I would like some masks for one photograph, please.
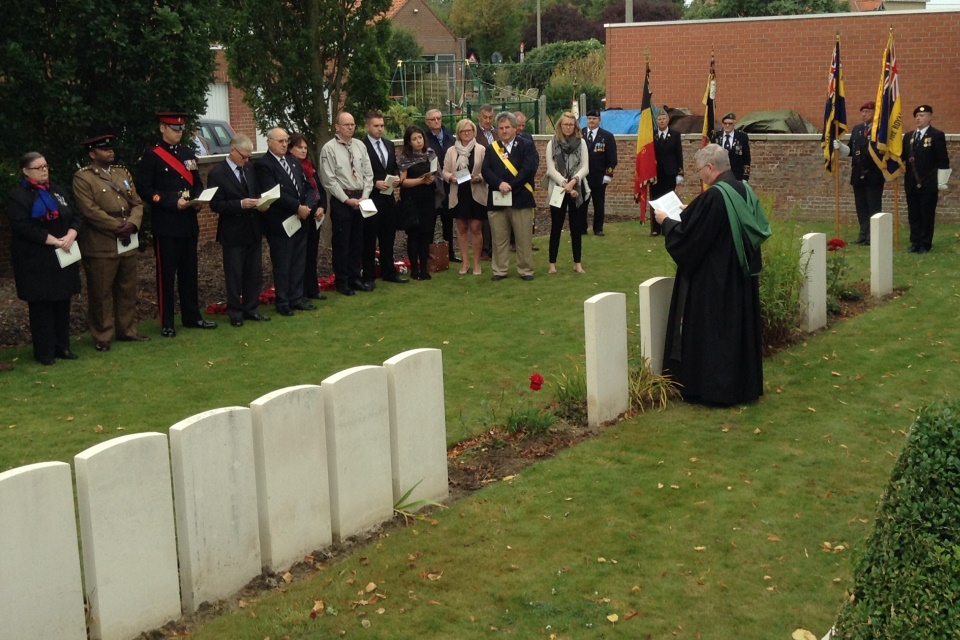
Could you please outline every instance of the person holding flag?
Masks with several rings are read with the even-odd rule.
[[[853,243],[865,246],[870,246],[870,218],[881,210],[885,180],[880,168],[871,156],[877,153],[875,143],[871,142],[871,135],[875,111],[875,102],[871,101],[863,104],[860,108],[862,123],[855,126],[851,133],[849,146],[835,139],[834,148],[839,150],[841,157],[851,157],[851,175],[850,180],[853,190],[859,228],[859,236]]]
[[[826,171],[833,174],[835,178],[835,233],[834,238],[839,238],[840,232],[840,190],[837,146],[836,142],[842,137],[847,130],[843,73],[840,55],[840,37],[838,32],[829,72],[828,93],[825,106],[824,125],[821,141]]]
[[[639,119],[636,154],[636,163],[634,193],[635,202],[639,204],[641,225],[646,219],[649,186],[655,182],[657,177],[657,164],[654,145],[654,122],[652,110],[652,95],[649,87],[650,67],[647,61],[642,94],[641,111]]]

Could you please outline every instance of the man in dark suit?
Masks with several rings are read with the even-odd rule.
[[[666,105],[660,109],[656,119],[657,129],[654,138],[654,147],[657,169],[657,180],[650,188],[650,199],[655,200],[675,190],[677,186],[683,182],[683,159],[681,135],[677,129],[669,128],[669,116]],[[661,231],[661,226],[656,220],[655,216],[651,216],[651,236],[658,236]]]
[[[384,138],[384,115],[378,111],[371,111],[365,117],[367,136],[363,141],[368,153],[373,174],[374,186],[370,196],[377,208],[377,214],[364,219],[363,225],[362,274],[363,281],[372,284],[376,275],[376,248],[379,241],[381,278],[386,282],[407,283],[408,279],[404,278],[397,272],[394,261],[394,248],[396,233],[395,204],[395,194],[385,195],[380,192],[388,188],[385,178],[389,175],[397,178],[399,174],[395,154],[395,146],[393,142]]]
[[[315,310],[315,306],[307,302],[304,296],[303,283],[306,254],[306,233],[302,232],[301,221],[311,215],[311,208],[307,204],[309,193],[302,167],[298,160],[286,154],[289,140],[286,130],[274,128],[267,135],[268,152],[254,163],[254,167],[259,187],[265,192],[279,184],[281,197],[269,206],[263,217],[263,227],[270,249],[276,299],[275,304],[278,313],[283,316],[292,316],[295,310]]]
[[[862,122],[852,129],[848,147],[835,139],[834,145],[843,157],[851,156],[851,179],[859,227],[859,233],[855,244],[870,245],[870,218],[881,210],[885,179],[883,174],[870,152],[871,146],[877,158],[881,156],[874,143],[869,142],[875,110],[875,102],[871,101],[862,105],[860,109]]]
[[[934,231],[935,215],[939,197],[938,190],[946,190],[950,172],[945,133],[931,126],[933,111],[931,105],[919,105],[913,113],[917,126],[916,130],[904,135],[902,156],[906,167],[904,181],[910,228],[910,253],[925,253],[931,250]]]
[[[484,158],[482,175],[490,190],[488,201],[488,215],[492,234],[493,252],[491,264],[493,272],[492,281],[499,281],[506,278],[509,268],[509,239],[511,228],[516,238],[517,272],[522,280],[529,281],[534,279],[532,240],[532,226],[535,208],[533,185],[539,164],[539,155],[533,143],[516,135],[516,118],[511,112],[501,112],[496,119],[499,140],[491,145]],[[507,205],[494,203],[494,192],[511,196],[512,202]]]
[[[161,139],[157,145],[144,153],[140,163],[136,182],[138,191],[144,202],[149,203],[157,271],[158,305],[163,337],[175,337],[174,318],[174,277],[178,282],[181,318],[184,328],[216,329],[216,323],[202,319],[198,298],[198,260],[197,247],[199,232],[197,212],[202,205],[188,203],[202,194],[203,186],[195,154],[190,146],[180,144],[188,114],[180,112],[163,112],[157,114]]]
[[[712,141],[728,151],[730,158],[731,169],[737,180],[748,181],[750,176],[751,168],[751,161],[749,139],[746,133],[735,129],[736,115],[732,112],[724,115],[721,122],[722,130],[714,132]]]
[[[433,149],[437,155],[438,161],[442,167],[447,150],[455,145],[456,140],[454,135],[450,129],[443,125],[441,112],[435,108],[425,113],[425,122],[427,126],[426,135],[426,141],[429,147]],[[460,263],[461,259],[455,256],[453,245],[453,217],[447,206],[446,196],[439,210],[442,226],[442,237],[447,244],[450,262]],[[444,183],[444,192],[449,194],[449,184]]]
[[[595,236],[604,236],[603,227],[605,212],[605,193],[607,185],[611,182],[614,170],[617,164],[617,148],[613,134],[600,127],[601,119],[599,110],[590,110],[587,114],[587,126],[582,130],[582,134],[587,143],[589,166],[587,181],[591,193],[590,198],[593,202],[594,213],[593,228]],[[585,227],[582,234],[586,235]]]
[[[259,313],[258,307],[262,281],[262,239],[261,214],[256,208],[261,194],[255,172],[248,166],[253,149],[253,141],[245,134],[237,134],[231,141],[227,158],[212,168],[208,177],[209,186],[218,188],[210,204],[212,210],[218,214],[217,241],[222,245],[227,301],[227,310],[232,326],[241,327],[244,319],[269,322],[270,318]]]

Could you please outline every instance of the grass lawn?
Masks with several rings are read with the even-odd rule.
[[[960,350],[955,324],[960,312],[956,267],[960,226],[939,224],[935,252],[923,256],[898,252],[893,280],[906,294],[765,361],[766,394],[755,406],[712,410],[681,403],[616,424],[601,436],[459,501],[427,522],[416,523],[278,593],[268,594],[195,630],[193,639],[331,638],[483,638],[505,634],[516,638],[788,638],[797,626],[825,634],[848,587],[851,557],[870,530],[875,504],[917,407],[953,392]],[[82,449],[122,433],[165,429],[178,420],[213,407],[247,403],[270,389],[313,382],[352,365],[377,364],[408,347],[439,347],[444,353],[448,439],[455,442],[504,418],[511,408],[545,407],[550,395],[528,390],[528,375],[539,370],[548,380],[583,363],[582,301],[599,291],[627,292],[632,355],[636,354],[637,285],[648,277],[673,274],[672,262],[647,228],[631,222],[607,226],[605,238],[584,238],[585,277],[573,274],[567,244],[562,245],[558,276],[546,276],[546,238],[535,258],[540,271],[534,283],[443,273],[427,284],[379,285],[376,293],[324,301],[317,312],[209,332],[180,331],[176,339],[118,345],[108,354],[95,354],[88,337],[76,346],[81,360],[45,369],[29,361],[29,347],[1,351],[0,359],[21,358],[15,371],[1,376],[0,470],[43,460],[69,460]],[[850,280],[869,280],[867,248],[849,248]],[[803,227],[833,236],[831,224]],[[309,617],[318,600],[324,602],[319,616]],[[143,332],[157,336],[154,322]]]

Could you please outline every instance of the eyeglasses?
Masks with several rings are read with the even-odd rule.
[[[437,121],[443,119],[440,117],[429,117],[431,118],[426,118],[427,121]]]
[[[245,160],[249,159],[253,153],[249,153],[245,154],[239,150],[235,148],[234,149],[241,158]]]
[[[270,139],[280,144],[287,144],[289,140],[288,138],[285,138],[281,139]]]
[[[43,164],[35,167],[26,167],[27,170],[38,171],[45,171],[49,168],[47,164]]]

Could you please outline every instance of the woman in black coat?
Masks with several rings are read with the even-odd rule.
[[[408,256],[411,267],[411,278],[415,280],[428,280],[432,279],[428,269],[429,245],[433,242],[437,215],[437,203],[442,201],[443,189],[439,161],[434,150],[426,145],[424,130],[417,126],[410,126],[405,130],[403,146],[397,158],[401,189],[400,193],[401,209],[408,219],[401,225],[407,232],[407,242]],[[436,161],[437,167],[431,172],[431,166]]]
[[[43,156],[35,151],[21,157],[20,166],[24,177],[18,186],[8,194],[7,209],[11,231],[11,256],[18,297],[28,303],[30,325],[35,359],[45,365],[55,364],[55,358],[72,359],[78,358],[70,349],[69,336],[71,295],[80,293],[79,262],[61,268],[56,249],[71,250],[81,225],[81,219],[68,204],[63,191],[49,182],[49,168]]]

